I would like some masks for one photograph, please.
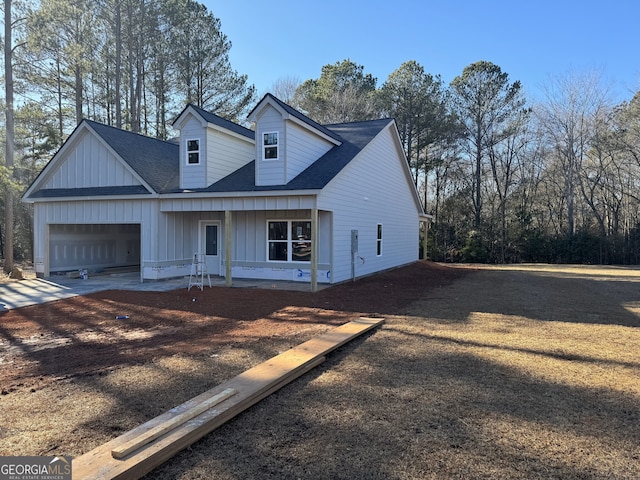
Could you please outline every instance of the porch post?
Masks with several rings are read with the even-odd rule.
[[[229,287],[232,285],[232,232],[231,234],[232,226],[232,211],[228,210],[225,210],[225,243],[224,247],[225,251],[225,285]]]
[[[310,283],[312,292],[316,292],[318,288],[317,282],[318,266],[318,219],[318,209],[314,207],[311,211],[311,279]]]
[[[44,268],[43,277],[46,278],[50,277],[50,262],[51,264],[50,256],[51,252],[50,251],[50,224],[46,223],[45,227],[44,240]],[[34,260],[34,267],[35,265],[35,258]],[[34,209],[36,211],[38,210]]]

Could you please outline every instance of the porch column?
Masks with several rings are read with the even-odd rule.
[[[232,211],[228,210],[225,210],[225,246],[224,244],[225,252],[225,285],[229,287],[232,285]]]
[[[318,237],[319,239],[318,230],[318,210],[318,208],[311,209],[311,275],[311,279],[310,283],[312,292],[316,292],[318,288],[317,282],[318,266]]]
[[[51,254],[50,249],[50,224],[46,223],[45,227],[44,240],[44,268],[43,277],[46,278],[50,277],[50,266],[51,262],[50,255]],[[34,267],[35,265],[35,258],[34,260]],[[35,209],[36,212],[39,209]]]
[[[423,222],[424,224],[424,234],[422,243],[423,251],[423,260],[427,260],[427,250],[428,238],[429,223],[427,222]]]

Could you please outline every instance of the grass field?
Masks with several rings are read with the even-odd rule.
[[[370,312],[387,318],[383,327],[336,351],[323,365],[259,403],[148,475],[149,479],[551,479],[639,479],[640,471],[640,270],[625,268],[568,267],[540,266],[484,267],[469,265],[412,271],[411,284],[426,285],[412,301]],[[33,393],[18,391],[0,397],[0,454],[78,454],[273,355],[307,339],[314,331],[303,330],[285,335],[272,335],[255,342],[228,346],[189,355],[158,356],[143,364],[108,369],[95,376],[62,380]],[[390,279],[375,292],[387,292],[391,303],[397,283]],[[365,281],[363,289],[352,288],[350,295],[372,294]],[[444,269],[451,273],[444,282],[433,281]],[[296,305],[299,312],[320,308]]]

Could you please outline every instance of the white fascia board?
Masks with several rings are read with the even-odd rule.
[[[31,198],[23,200],[26,203],[40,203],[63,202],[93,201],[116,200],[145,200],[160,199],[159,195],[154,193],[139,195],[109,195],[71,196],[63,197]]]
[[[238,192],[184,192],[165,194],[161,194],[158,198],[163,199],[186,199],[219,198],[240,198],[245,197],[249,198],[258,197],[274,197],[297,196],[316,196],[322,191],[319,189],[312,190],[278,190],[260,191]]]
[[[325,134],[306,122],[305,122],[297,117],[292,115],[275,102],[268,98],[266,98],[255,108],[253,112],[248,118],[248,120],[257,123],[259,118],[267,107],[269,106],[278,111],[284,120],[288,120],[293,122],[307,130],[312,132],[324,139],[335,145],[341,145],[342,142]]]
[[[88,125],[87,124],[87,129],[92,132],[101,144],[110,152],[114,155],[114,156],[140,183],[143,186],[150,192],[157,193],[128,163],[116,152],[112,148],[109,144]]]
[[[57,165],[65,155],[67,151],[75,147],[83,131],[86,130],[94,134],[93,130],[89,130],[87,122],[82,122],[72,133],[41,171],[36,178],[25,192],[22,197],[23,202],[30,203],[31,199],[28,197],[36,190],[38,190],[41,185],[46,182],[49,178],[57,169]]]
[[[408,162],[405,154],[402,145],[395,120],[392,120],[384,130],[390,130],[390,133],[394,141],[399,156],[402,161],[402,165],[406,180],[412,190],[415,203],[417,208],[421,215],[425,214],[420,197],[419,193],[411,175]]]
[[[203,127],[207,126],[207,123],[201,115],[194,109],[192,105],[188,105],[181,113],[177,119],[172,123],[172,126],[178,130],[181,130],[183,127],[189,114],[197,118]]]

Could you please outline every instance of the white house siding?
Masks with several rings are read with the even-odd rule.
[[[315,135],[292,122],[287,122],[286,127],[286,136],[287,140],[286,151],[286,182],[288,182],[297,176],[334,146],[333,144]]]
[[[355,278],[418,260],[419,229],[418,208],[403,162],[404,158],[400,156],[390,131],[385,129],[319,194],[318,205],[320,209],[333,211],[333,232],[334,236],[332,282],[338,282],[350,279],[352,275],[351,240],[351,230],[358,230],[358,251],[354,266]],[[383,235],[382,256],[376,256],[377,224],[383,224]]]
[[[203,188],[207,186],[206,167],[207,137],[205,129],[200,120],[196,119],[193,115],[189,115],[188,119],[181,130],[180,137],[180,168],[181,188],[189,189],[190,188]],[[199,139],[200,157],[200,163],[191,165],[187,163],[186,153],[187,145],[187,140]]]
[[[286,167],[287,157],[284,147],[287,143],[286,132],[283,119],[279,112],[272,107],[268,107],[259,119],[256,135],[256,185],[282,185],[286,183],[286,176],[285,171]],[[279,147],[277,160],[263,160],[263,134],[268,132],[279,132]]]
[[[188,198],[168,198],[162,199],[160,208],[162,212],[186,212],[219,211],[223,212],[229,210],[234,212],[241,211],[266,210],[298,210],[315,208],[315,196],[311,195],[297,195],[283,196],[258,196],[236,197],[224,197],[212,198],[208,197]]]
[[[84,132],[78,142],[76,147],[67,149],[63,157],[58,159],[56,163],[60,167],[49,173],[50,176],[41,188],[51,189],[56,188],[74,188],[131,185],[139,185],[140,181],[133,176],[128,168],[97,138],[88,132]]]
[[[271,220],[309,220],[311,216],[310,210],[268,210],[260,211],[234,212],[232,239],[233,248],[232,253],[232,274],[234,278],[276,279],[280,280],[307,281],[311,266],[309,262],[273,262],[267,260],[267,222]],[[318,281],[326,283],[330,282],[331,240],[331,214],[327,212],[319,212],[319,218]]]
[[[240,168],[255,158],[255,143],[247,139],[246,141],[218,130],[209,128],[207,131],[207,151],[206,153],[207,163],[206,167],[207,171],[207,186],[216,182]]]

